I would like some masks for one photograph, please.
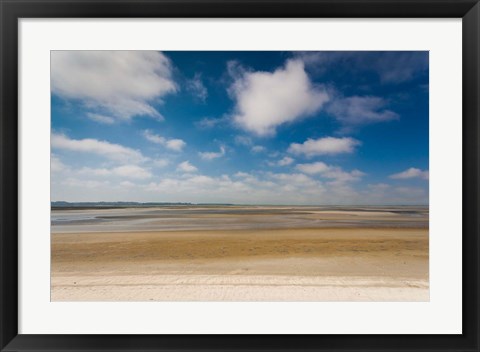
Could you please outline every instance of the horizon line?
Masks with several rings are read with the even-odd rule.
[[[189,202],[157,202],[121,201],[51,201],[51,206],[54,203],[68,203],[66,204],[85,203],[95,204],[106,203],[110,204],[119,203],[132,203],[142,205],[186,205],[212,205],[235,206],[418,206],[429,207],[429,204],[391,204],[393,203],[385,204],[359,204],[361,203],[355,204],[284,204],[262,203],[233,203],[211,202],[201,202],[197,203]]]

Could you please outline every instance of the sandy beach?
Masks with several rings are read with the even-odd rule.
[[[163,217],[166,230],[152,231],[150,227],[163,218],[157,214],[149,217],[142,213],[126,219],[116,213],[109,221],[100,223],[74,221],[67,225],[52,226],[52,254],[51,301],[328,301],[429,301],[428,259],[428,213],[392,210],[366,211],[307,209],[287,209],[291,221],[286,225],[284,214],[270,208],[252,213],[197,212],[182,211],[179,218],[195,219],[198,228],[172,231],[169,223],[180,221],[171,214]],[[139,230],[111,231],[118,226],[128,230],[132,220],[140,218],[144,221],[135,225]],[[236,228],[235,223],[243,223],[243,228],[229,230],[214,228],[226,223]],[[132,215],[132,211],[123,209],[119,212]],[[274,228],[265,230],[264,221]],[[357,226],[358,222],[364,223],[367,227]],[[276,223],[277,216],[285,221]],[[92,233],[91,226],[98,226]],[[117,225],[123,221],[127,226]]]

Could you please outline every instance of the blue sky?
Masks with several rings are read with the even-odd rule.
[[[51,96],[52,138],[51,187],[52,201],[117,201],[270,204],[428,204],[428,116],[428,52],[215,52],[95,51],[54,51],[51,55]]]

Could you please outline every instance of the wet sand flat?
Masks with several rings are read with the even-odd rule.
[[[319,225],[315,227],[301,227],[298,222],[288,228],[266,229],[249,225],[240,230],[202,229],[176,231],[167,230],[157,231],[89,232],[73,231],[83,227],[77,223],[63,234],[52,227],[52,301],[317,301],[429,301],[428,266],[428,212],[426,226],[381,227],[381,222],[377,222],[373,228],[348,226],[326,227],[324,223],[312,220],[323,220],[313,211],[295,215],[295,222],[300,217],[307,218],[306,223]],[[412,219],[393,212],[367,215],[362,211],[358,217],[386,220],[401,224]],[[331,212],[327,217],[351,220],[354,215]],[[251,225],[252,220],[250,216],[241,220]],[[222,215],[205,214],[209,217]],[[223,215],[227,221],[232,217]]]
[[[52,211],[52,233],[123,232],[156,231],[211,230],[239,230],[317,228],[428,228],[428,208],[422,207],[361,207],[277,206],[164,206],[166,207],[122,208],[56,209]]]

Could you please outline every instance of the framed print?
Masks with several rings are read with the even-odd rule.
[[[114,1],[2,2],[2,113],[1,328],[1,351],[48,350],[373,350],[423,350],[478,351],[478,64],[479,4],[475,1],[407,1],[349,2],[314,1],[292,2],[152,1],[139,3]]]
[[[429,301],[428,242],[428,51],[387,52],[163,51],[51,51],[52,116],[51,125],[51,301],[350,301]],[[418,88],[417,99],[398,104],[395,112],[386,107],[388,103],[375,78],[366,80],[371,68],[364,68],[366,61],[382,67],[379,81],[387,81],[393,97]],[[317,67],[328,61],[332,89],[313,81]],[[364,171],[352,167],[348,162],[370,168],[370,173],[385,174],[390,183],[372,183]],[[396,157],[391,169],[374,170],[377,160],[395,149]],[[328,91],[359,80],[364,86],[349,96]],[[174,64],[180,75],[190,75],[188,67],[198,66],[192,78],[185,78],[184,93],[179,91],[181,78],[173,73]],[[388,129],[370,137],[361,130],[372,123]],[[143,76],[146,97],[127,87]],[[417,164],[398,171],[402,159],[418,158]],[[334,128],[320,127],[318,119],[336,119]],[[67,117],[84,115],[90,120],[79,125]],[[227,95],[236,102],[233,111],[223,108]],[[227,87],[216,94],[214,88],[223,76]],[[120,142],[126,132],[139,148]],[[149,102],[151,93],[166,101],[159,104]],[[379,143],[384,153],[361,146]],[[96,79],[84,83],[82,77],[94,75]],[[353,69],[345,82],[343,72]],[[370,95],[356,95],[368,88]],[[127,83],[119,92],[120,80]],[[144,114],[146,121],[134,121]],[[108,61],[111,73],[103,68]],[[375,158],[371,166],[365,159]],[[114,90],[107,84],[116,81]]]

